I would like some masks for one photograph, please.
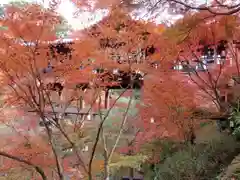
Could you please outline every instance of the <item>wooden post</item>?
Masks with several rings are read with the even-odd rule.
[[[80,97],[79,104],[79,108],[82,109],[83,107],[83,97]]]
[[[105,94],[104,102],[105,100],[104,108],[107,109],[108,109],[109,105],[109,89],[106,89]]]

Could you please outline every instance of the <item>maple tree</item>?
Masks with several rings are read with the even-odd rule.
[[[145,78],[143,89],[144,94],[142,99],[145,106],[140,108],[141,110],[141,119],[138,125],[141,127],[141,132],[137,133],[137,137],[131,145],[137,147],[143,143],[151,140],[155,138],[161,138],[165,137],[176,138],[176,136],[180,140],[189,141],[193,141],[191,136],[195,136],[193,130],[195,128],[195,124],[189,116],[191,114],[191,110],[196,106],[192,100],[194,98],[194,94],[190,88],[184,85],[185,82],[179,83],[175,86],[175,83],[178,82],[176,78],[172,77],[173,73],[167,73],[164,68],[169,67],[169,61],[166,61],[171,57],[175,57],[171,50],[177,50],[172,42],[166,42],[161,38],[157,38],[154,33],[148,37],[149,42],[161,48],[164,42],[166,46],[166,49],[162,48],[164,50],[168,49],[170,46],[175,48],[168,51],[163,52],[159,53],[156,51],[150,56],[145,58],[143,63],[137,65],[133,64],[131,68],[139,68],[147,73],[146,79]],[[115,53],[120,51],[121,47],[116,48],[115,43],[111,46],[106,43],[104,48],[105,52],[111,48],[111,50],[113,49]],[[150,63],[160,63],[160,66],[164,69],[160,70],[154,70]],[[100,27],[96,27],[95,31],[94,38],[99,37],[99,33],[96,29],[102,29],[101,25]],[[131,146],[128,152],[130,152],[134,149],[133,153],[131,153],[132,157],[137,151]],[[120,34],[121,42],[125,37]],[[111,21],[104,21],[110,26]],[[111,23],[119,23],[114,19],[115,21]],[[179,89],[179,92],[174,90]],[[104,28],[102,31],[106,31]],[[119,69],[122,66],[118,66]],[[163,79],[159,79],[160,76]],[[173,91],[169,90],[173,88]],[[113,36],[115,34],[110,34]],[[126,48],[124,46],[122,49]],[[174,125],[174,129],[172,128]]]
[[[207,12],[201,12],[197,13],[191,13],[180,20],[174,25],[166,30],[158,40],[159,44],[159,54],[153,55],[153,58],[157,57],[160,62],[160,69],[154,72],[152,70],[144,82],[144,90],[143,99],[145,106],[141,107],[141,112],[144,131],[140,132],[138,136],[137,143],[146,141],[150,141],[155,138],[161,138],[165,137],[193,142],[194,140],[194,132],[199,125],[194,112],[199,106],[206,105],[205,108],[215,111],[222,112],[216,117],[221,118],[222,114],[228,113],[230,104],[222,99],[222,93],[224,90],[222,84],[231,78],[234,74],[238,74],[238,60],[234,54],[238,51],[233,46],[231,42],[234,38],[238,36],[237,23],[238,18],[235,16],[216,17]],[[208,69],[201,71],[197,70],[195,66],[201,64],[202,61],[201,56],[207,54],[211,46],[215,50],[216,54],[221,55],[221,58],[212,59],[217,63],[207,65]],[[183,73],[170,70],[176,65],[177,62],[185,68]],[[204,117],[199,117],[208,119],[212,117],[208,115]],[[228,45],[222,40],[227,40]],[[228,58],[232,56],[232,61]],[[214,107],[211,102],[215,103]],[[233,62],[233,66],[229,61]]]
[[[5,106],[11,105],[15,109],[22,109],[27,116],[33,113],[35,114],[34,121],[30,129],[38,129],[38,123],[41,122],[45,129],[45,133],[37,131],[37,136],[31,136],[26,132],[30,139],[26,148],[23,142],[19,142],[18,152],[11,148],[2,151],[1,155],[19,163],[12,164],[4,170],[12,169],[22,163],[34,168],[43,179],[47,179],[51,170],[50,166],[57,170],[53,176],[63,180],[64,172],[72,171],[70,163],[75,164],[81,175],[92,179],[94,175],[93,170],[95,162],[100,162],[95,157],[104,123],[117,100],[124,94],[122,92],[115,101],[110,104],[112,108],[109,108],[103,118],[96,122],[97,130],[96,134],[90,143],[91,151],[89,155],[84,154],[80,150],[85,142],[79,134],[81,131],[87,115],[95,111],[101,113],[102,106],[100,92],[114,86],[121,84],[117,78],[117,76],[112,79],[112,74],[108,72],[115,67],[123,70],[123,75],[127,76],[127,81],[123,85],[126,87],[119,89],[126,89],[133,78],[136,82],[137,73],[130,75],[130,82],[128,73],[143,67],[142,65],[135,65],[138,58],[134,57],[130,58],[125,56],[124,50],[127,56],[134,50],[150,52],[146,50],[146,43],[139,47],[140,42],[144,42],[143,34],[144,23],[138,23],[143,28],[139,31],[136,21],[130,21],[130,18],[120,13],[119,20],[130,22],[126,33],[118,34],[112,18],[110,26],[106,24],[100,26],[105,30],[110,29],[106,32],[102,31],[98,37],[90,38],[88,34],[80,40],[65,44],[52,41],[56,39],[55,34],[57,25],[61,22],[59,16],[49,9],[45,10],[35,4],[28,4],[24,7],[8,6],[1,24],[8,27],[9,29],[1,31],[1,50],[2,55],[1,64],[1,68],[3,79],[2,86],[5,93]],[[100,43],[102,38],[114,37],[118,40],[125,40],[126,46],[121,49],[122,55],[128,60],[119,65],[119,62],[113,62],[111,53]],[[112,157],[116,150],[126,121],[129,108],[126,108],[126,112],[122,119],[123,124],[116,136],[116,141],[110,151],[107,164],[103,167],[109,168]],[[67,109],[73,105],[78,110],[75,113],[77,117],[75,121],[71,120],[74,126],[70,126],[62,120],[66,119]],[[83,108],[83,98],[86,103],[91,105],[87,111]],[[47,162],[40,163],[39,160],[46,157],[49,158]],[[65,151],[70,151],[70,156],[65,157]],[[99,70],[99,66],[105,69],[100,69],[100,73],[92,73]],[[114,16],[109,19],[114,17],[119,12],[113,11]],[[109,172],[105,172],[106,179],[109,175]],[[59,113],[56,104],[60,106],[60,111]],[[56,141],[60,135],[61,142]],[[115,45],[112,50],[116,53]],[[20,154],[20,152],[24,152],[24,156]],[[81,118],[78,116],[85,116],[85,118]],[[90,29],[85,32],[92,32]],[[2,118],[6,121],[6,116]],[[55,96],[53,91],[57,92]],[[43,149],[39,148],[40,144]],[[133,35],[137,33],[137,37]],[[36,154],[40,154],[39,158]],[[54,128],[50,127],[51,124]]]
[[[64,179],[64,174],[69,173],[77,179],[85,178],[93,179],[100,173],[104,179],[108,179],[115,171],[124,167],[136,170],[138,165],[147,160],[151,162],[156,160],[154,153],[142,154],[140,150],[142,144],[157,139],[170,138],[175,140],[194,143],[195,130],[198,125],[192,111],[200,104],[196,91],[201,90],[207,94],[221,108],[218,80],[232,73],[231,67],[219,65],[208,73],[204,73],[196,71],[192,80],[196,85],[189,83],[189,79],[170,68],[175,65],[173,61],[178,58],[182,60],[198,58],[201,51],[194,52],[201,47],[199,41],[204,40],[216,47],[218,41],[224,39],[228,40],[238,36],[235,29],[237,17],[233,16],[216,18],[207,13],[190,14],[170,28],[141,20],[133,20],[126,9],[112,7],[108,15],[103,20],[79,33],[80,38],[68,43],[64,43],[56,40],[56,32],[62,21],[61,17],[51,9],[45,9],[35,4],[28,4],[22,7],[7,6],[5,13],[1,23],[9,28],[1,31],[1,56],[2,88],[5,93],[5,106],[11,106],[22,117],[21,110],[24,115],[33,119],[30,124],[30,130],[34,130],[34,136],[30,134],[33,132],[24,130],[23,139],[16,137],[11,144],[14,146],[5,148],[6,144],[1,145],[0,155],[16,161],[14,162],[6,160],[8,166],[4,166],[3,172],[14,169],[19,170],[19,162],[35,169],[38,174],[34,173],[34,177],[45,179],[51,176],[57,179]],[[3,123],[8,123],[12,118],[9,114],[2,117]],[[140,93],[140,99],[135,98],[136,92]],[[21,120],[14,119],[14,123],[21,122]],[[43,128],[43,132],[39,127],[39,121]],[[40,158],[41,159],[49,159],[40,163]],[[207,20],[216,20],[209,24]],[[222,33],[217,33],[217,29],[221,29]],[[201,81],[208,82],[202,86]],[[95,120],[88,121],[89,116]],[[16,113],[12,109],[10,114]],[[187,75],[192,77],[192,73]]]
[[[6,95],[8,94],[5,104],[9,104],[20,107],[27,108],[33,108],[37,113],[37,118],[41,117],[48,136],[48,141],[45,140],[46,145],[50,150],[50,154],[48,151],[42,152],[38,147],[34,147],[32,141],[30,145],[30,151],[44,155],[45,152],[48,158],[50,163],[52,158],[54,168],[57,168],[59,179],[63,179],[63,169],[59,153],[57,152],[52,131],[47,125],[47,118],[45,114],[45,110],[46,106],[52,106],[53,102],[50,97],[50,93],[45,85],[46,81],[51,78],[51,74],[46,76],[42,71],[49,63],[49,46],[48,41],[51,41],[55,39],[55,32],[54,28],[59,24],[59,16],[50,10],[45,10],[35,4],[29,4],[22,8],[14,6],[8,6],[6,9],[4,19],[2,20],[2,24],[8,27],[8,30],[2,31],[1,34],[1,46],[3,59],[1,61],[1,70],[5,79],[3,85]],[[39,163],[39,160],[35,162],[31,159],[26,159],[25,155],[23,157],[18,154],[21,150],[29,157],[34,156],[23,147],[19,146],[17,152],[10,150],[7,155],[4,151],[1,155],[35,168],[42,178],[47,180],[47,176],[41,168],[34,163]],[[55,75],[59,75],[59,73],[70,72],[66,69],[69,67],[59,65]],[[33,137],[33,142],[39,143],[43,147],[43,142]],[[59,59],[66,59],[64,55],[59,55]],[[57,60],[50,65],[59,64]],[[57,126],[61,127],[59,123],[56,119]]]
[[[142,111],[145,124],[144,125],[147,136],[146,138],[152,139],[151,136],[156,137],[170,137],[175,139],[179,138],[179,141],[183,139],[188,140],[184,137],[186,132],[191,124],[191,120],[186,120],[190,117],[191,111],[195,106],[194,101],[191,100],[194,98],[194,92],[191,87],[186,84],[186,81],[178,82],[180,81],[165,72],[161,74],[161,79],[158,78],[160,74],[159,72],[157,77],[150,77],[152,78],[156,78],[154,85],[150,80],[147,84],[145,89],[146,93],[144,94],[145,98],[144,98],[146,106]],[[158,98],[156,101],[156,96]],[[152,129],[156,128],[156,130]]]
[[[152,80],[144,80],[144,102],[150,106],[142,109],[143,119],[145,132],[141,132],[139,137],[142,141],[143,137],[150,140],[155,136],[159,137],[174,135],[186,140],[189,138],[187,134],[184,130],[191,130],[195,125],[191,118],[193,107],[203,105],[211,110],[221,112],[216,118],[221,119],[223,114],[229,115],[229,111],[233,105],[231,101],[235,102],[237,98],[233,99],[225,96],[235,92],[234,96],[239,97],[236,92],[237,88],[230,88],[225,85],[232,84],[234,74],[239,76],[239,72],[238,49],[235,45],[238,34],[238,16],[232,15],[239,13],[239,4],[232,1],[214,1],[208,5],[208,4],[197,6],[192,5],[189,1],[159,1],[149,4],[155,6],[148,8],[152,10],[158,10],[166,5],[172,9],[174,13],[184,13],[184,18],[179,21],[167,30],[163,37],[160,40],[162,44],[160,50],[161,58],[157,54],[156,57],[165,61],[160,63],[162,67],[166,64],[165,71],[156,73],[155,76],[151,76]],[[164,91],[166,87],[175,87],[177,89],[176,85],[163,81],[167,79],[179,83],[179,80],[187,79],[180,87],[176,94],[168,90]],[[177,62],[186,72],[185,76],[175,72],[166,73],[171,67],[177,69],[176,64]],[[166,130],[166,126],[170,125],[172,121],[175,127],[174,131],[170,131],[172,134],[167,131],[161,130],[160,125],[156,126],[159,122]],[[125,1],[125,5],[132,8],[139,8],[135,1],[133,5],[130,1]],[[107,7],[111,4],[119,3],[119,1],[107,1],[103,6]],[[160,80],[165,83],[156,82],[155,77],[164,77]],[[238,84],[238,78],[234,78],[234,84]],[[156,118],[148,118],[154,113]],[[219,63],[211,65],[210,61]],[[160,88],[165,93],[159,93]],[[162,97],[158,99],[159,102],[156,101],[156,97]],[[180,104],[180,107],[171,107]],[[98,6],[102,6],[101,0]],[[143,10],[147,6],[145,2]],[[194,10],[200,10],[197,14]],[[183,114],[179,116],[179,110]],[[200,56],[210,56],[208,58]],[[165,123],[160,123],[165,119]],[[214,57],[212,54],[219,55]],[[228,83],[230,78],[232,82]],[[153,82],[158,83],[153,85]],[[185,118],[190,121],[185,121]],[[172,102],[174,98],[175,103]]]
[[[199,12],[195,13],[190,13],[166,31],[165,36],[167,40],[172,42],[175,47],[171,54],[176,57],[173,57],[168,58],[168,60],[173,62],[171,66],[175,69],[181,68],[181,70],[189,80],[188,83],[193,84],[192,88],[195,89],[196,98],[201,97],[208,102],[205,107],[212,110],[220,112],[218,119],[228,114],[231,108],[233,99],[230,98],[226,101],[226,93],[230,95],[231,93],[228,89],[227,84],[233,77],[239,75],[239,62],[237,54],[238,54],[238,50],[233,42],[238,36],[238,17],[233,15],[231,16],[212,16],[211,13],[205,12]],[[211,105],[210,101],[214,103],[215,107]],[[198,104],[203,104],[201,100]]]
[[[94,37],[95,40],[99,40],[100,44],[100,52],[103,52],[106,56],[98,62],[103,64],[97,66],[109,67],[107,69],[112,69],[117,68],[118,71],[129,72],[139,69],[139,68],[144,69],[142,65],[147,63],[147,57],[142,49],[148,45],[146,41],[148,40],[146,37],[145,42],[147,44],[144,44],[144,29],[144,23],[139,23],[130,19],[124,11],[117,9],[113,9],[110,15],[104,19],[99,23],[89,30],[87,29],[88,39]],[[113,154],[117,144],[115,144],[112,150],[110,147],[110,150],[105,148],[105,163],[107,166],[111,165],[111,158]],[[117,138],[118,140],[122,133],[122,127]],[[128,85],[126,84],[121,84],[123,88],[127,88]],[[106,144],[107,140],[103,140],[105,139],[104,134],[102,141],[106,142],[102,144]],[[127,119],[125,117],[122,125],[123,127]],[[111,88],[111,83],[107,85]],[[126,77],[126,83],[129,82]],[[146,32],[145,36],[150,33]],[[143,28],[139,28],[140,25]],[[105,171],[109,171],[106,168]],[[127,107],[126,114],[128,111]],[[134,78],[134,73],[132,78]],[[109,63],[108,58],[110,61]]]

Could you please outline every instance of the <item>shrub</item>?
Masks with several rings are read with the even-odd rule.
[[[202,180],[211,179],[216,176],[217,172],[218,174],[222,166],[231,162],[235,155],[239,153],[239,144],[230,136],[224,136],[220,138],[211,141],[207,144],[199,144],[195,146],[185,145],[185,147],[180,150],[169,156],[163,161],[155,166],[153,172],[152,177],[147,177],[144,179],[163,180]]]

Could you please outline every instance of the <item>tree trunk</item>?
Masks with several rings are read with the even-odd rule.
[[[133,180],[134,176],[134,169],[132,168],[130,168],[129,176],[131,180]]]
[[[104,180],[110,180],[110,172],[109,167],[107,162],[105,162],[104,165]]]
[[[239,54],[238,49],[237,47],[235,51],[236,51],[235,60],[235,62],[237,70],[237,73],[239,77],[240,75],[240,71],[238,61],[238,52]]]

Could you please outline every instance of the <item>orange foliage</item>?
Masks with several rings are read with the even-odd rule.
[[[171,56],[166,56],[166,61],[171,62],[169,69],[175,65],[178,59],[178,63],[185,62],[190,69],[189,71],[195,71],[190,73],[189,81],[198,86],[196,94],[201,90],[206,98],[207,95],[209,101],[214,102],[217,108],[222,108],[219,91],[221,91],[219,86],[221,79],[226,79],[226,75],[228,78],[237,73],[238,69],[239,63],[235,56],[236,50],[232,44],[232,42],[235,38],[239,36],[238,25],[239,18],[233,15],[231,16],[218,16],[216,17],[211,14],[207,12],[199,12],[197,13],[191,13],[187,14],[184,18],[180,20],[174,25],[170,28],[164,34],[164,39],[169,46],[165,49],[160,49],[160,54],[164,53],[171,54]],[[205,64],[208,69],[206,72],[197,71],[193,70],[202,61],[201,56],[203,55],[203,51],[206,55],[206,48],[209,47],[215,49],[214,52],[215,56],[218,52],[217,49],[221,43],[221,41],[228,41],[225,45],[226,55],[226,60],[224,64],[220,63],[217,64],[216,57],[214,57],[214,63],[210,64]],[[236,66],[232,65],[235,64]]]
[[[158,73],[154,76],[152,75],[150,80],[145,82],[144,87],[144,92],[143,99],[145,106],[141,108],[142,125],[144,130],[141,134],[141,140],[143,139],[150,140],[156,138],[168,137],[181,140],[184,140],[185,133],[189,130],[189,127],[193,125],[190,119],[189,119],[193,108],[195,107],[194,96],[194,89],[185,81],[181,81],[179,76],[177,80],[171,73],[162,72],[164,73]]]
[[[138,138],[143,142],[157,138],[169,137],[180,140],[185,140],[185,137],[191,127],[195,125],[191,118],[192,109],[196,108],[195,95],[195,87],[186,81],[184,76],[179,75],[169,70],[169,66],[173,64],[173,60],[177,57],[182,49],[186,50],[181,55],[183,56],[192,57],[190,50],[197,48],[199,39],[210,39],[209,33],[212,29],[205,24],[200,26],[182,43],[167,37],[169,32],[164,25],[157,25],[140,21],[134,20],[128,15],[126,10],[121,8],[111,9],[109,15],[97,24],[81,32],[81,39],[67,45],[63,48],[61,53],[57,52],[56,43],[55,48],[46,42],[54,39],[55,28],[59,21],[59,16],[49,10],[42,10],[39,6],[33,5],[29,5],[24,8],[8,7],[6,12],[7,16],[3,23],[10,29],[0,35],[0,45],[1,53],[0,68],[4,75],[4,81],[2,86],[10,86],[5,93],[9,95],[8,102],[15,105],[26,108],[26,106],[36,110],[42,117],[46,107],[49,107],[49,90],[45,84],[51,81],[55,82],[59,81],[64,82],[64,103],[71,99],[79,99],[80,95],[89,105],[94,99],[94,95],[107,87],[119,84],[110,71],[116,68],[127,72],[134,71],[141,71],[148,75],[144,78],[144,83],[141,100],[144,105],[139,105],[140,113],[139,124],[143,129]],[[19,143],[6,151],[11,154],[26,159],[37,165],[41,166],[43,169],[56,166],[51,148],[47,141],[37,137],[30,136],[27,145],[24,139],[19,140]],[[103,169],[103,160],[97,160],[93,162],[93,169],[99,171]],[[76,85],[87,84],[91,89],[86,92],[82,89],[76,90]],[[71,171],[70,158],[63,162],[65,171]],[[7,160],[5,170],[20,165],[17,163],[13,163]],[[43,69],[47,67],[49,64],[55,68],[49,73],[43,73]],[[19,43],[20,39],[28,42],[31,41],[36,45],[23,45]],[[160,62],[160,69],[153,68],[152,63]],[[170,35],[175,35],[174,26],[170,31]],[[98,68],[102,70],[100,73],[93,73]],[[177,31],[183,27],[177,23]],[[152,47],[155,52],[149,53],[148,51]],[[218,39],[223,37],[218,35]],[[94,106],[94,110],[98,109]],[[215,30],[218,28],[214,26]]]
[[[55,39],[55,33],[54,29],[60,22],[59,16],[55,13],[48,10],[44,10],[43,8],[38,5],[33,5],[32,4],[24,6],[24,8],[20,8],[15,6],[11,6],[7,7],[5,13],[6,11],[5,18],[3,24],[9,28],[9,30],[14,37],[20,37],[24,39],[26,41],[47,40],[51,40]]]
[[[16,136],[11,138],[11,141],[8,140],[9,145],[4,148],[0,148],[11,155],[21,158],[41,167],[47,170],[51,167],[54,168],[55,166],[55,161],[52,155],[51,148],[48,143],[47,143],[42,139],[38,137],[35,137],[31,136],[31,138],[28,134],[28,137],[20,136]],[[24,166],[28,167],[26,165],[10,159],[4,158],[3,157],[4,164],[5,165],[1,167],[0,171],[4,172],[12,168],[15,168],[20,166]]]

